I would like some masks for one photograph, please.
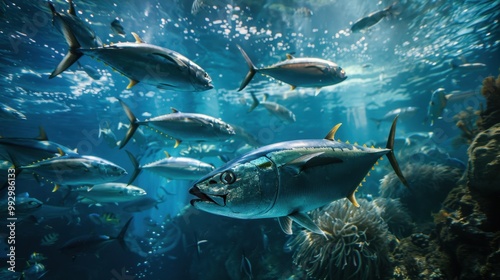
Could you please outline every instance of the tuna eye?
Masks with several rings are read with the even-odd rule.
[[[235,182],[236,180],[236,175],[231,171],[225,171],[225,172],[221,174],[220,179],[224,184],[231,184]]]

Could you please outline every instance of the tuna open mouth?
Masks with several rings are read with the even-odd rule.
[[[189,193],[198,197],[200,199],[194,199],[190,201],[190,202],[193,207],[195,203],[203,201],[213,203],[220,206],[225,206],[226,204],[226,196],[228,195],[213,195],[223,199],[223,204],[217,202],[208,195],[202,192],[201,191],[197,186],[193,186],[189,191]]]

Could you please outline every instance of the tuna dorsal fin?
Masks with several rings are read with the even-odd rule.
[[[44,129],[42,126],[40,126],[39,131],[39,136],[35,139],[42,141],[48,141],[48,138]]]
[[[288,60],[289,60],[294,58],[292,54],[287,53],[286,55],[287,59]]]
[[[333,127],[325,137],[324,139],[330,140],[332,141],[336,140],[334,138],[335,134],[339,128],[342,124],[343,123],[339,123]]]
[[[292,220],[290,217],[286,216],[282,217],[280,217],[278,218],[279,224],[283,232],[288,235],[292,235],[293,234],[292,227]]]
[[[339,163],[344,162],[340,158],[330,157],[319,157],[325,152],[318,152],[316,153],[303,155],[285,164],[284,167],[288,169],[293,175],[297,175],[301,172],[309,168],[331,164]]]
[[[136,41],[136,43],[145,43],[140,37],[137,33],[133,32],[132,33],[132,34],[134,38]]]
[[[299,212],[295,212],[297,213],[290,214],[289,217],[298,224],[312,232],[322,235],[326,237],[325,233],[315,224],[307,214]]]
[[[127,87],[125,88],[128,89],[129,89],[136,85],[138,82],[139,84],[139,81],[131,79],[130,80],[130,81]]]
[[[166,158],[170,158],[172,156],[166,151],[164,151]]]
[[[180,111],[173,107],[169,108],[172,110],[172,113],[180,113]]]
[[[69,0],[69,8],[68,13],[74,16],[76,16],[75,8],[72,0]]]

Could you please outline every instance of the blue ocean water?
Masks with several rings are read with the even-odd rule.
[[[467,162],[466,145],[454,146],[453,142],[461,133],[453,117],[468,107],[478,110],[485,101],[479,92],[484,77],[498,74],[500,35],[499,23],[500,1],[399,1],[391,14],[362,32],[351,32],[350,28],[356,20],[392,5],[391,1],[235,1],[231,0],[121,1],[75,1],[76,14],[107,45],[119,42],[135,42],[131,32],[136,32],[145,42],[176,51],[202,67],[212,78],[214,88],[203,92],[189,92],[160,89],[141,82],[127,90],[129,80],[102,62],[85,56],[63,73],[52,79],[47,78],[67,52],[68,46],[59,30],[52,23],[52,16],[46,1],[22,1],[0,0],[0,102],[24,114],[26,119],[1,119],[0,136],[7,138],[35,138],[42,126],[50,140],[76,150],[80,154],[100,157],[124,167],[130,175],[135,169],[124,150],[136,155],[142,165],[164,158],[164,150],[173,156],[187,155],[218,167],[224,164],[224,157],[236,157],[239,146],[225,142],[184,142],[176,149],[174,139],[144,128],[144,138],[131,141],[124,149],[117,149],[116,142],[123,140],[129,122],[117,98],[127,103],[140,120],[173,112],[171,107],[183,112],[206,114],[242,128],[255,139],[259,146],[296,139],[322,139],[337,122],[343,124],[335,136],[344,141],[385,145],[392,120],[375,122],[389,112],[399,108],[417,107],[417,112],[400,114],[396,137],[403,142],[415,134],[431,136],[424,140],[427,146],[437,147],[457,162]],[[249,279],[244,272],[211,273],[210,258],[218,259],[216,268],[239,271],[245,254],[202,249],[225,241],[236,247],[251,240],[261,241],[265,232],[281,249],[286,238],[276,221],[266,220],[252,230],[236,238],[229,219],[213,215],[207,216],[215,224],[230,225],[214,232],[193,223],[180,224],[173,218],[189,211],[191,180],[170,180],[144,170],[133,184],[144,189],[151,198],[164,201],[155,207],[131,214],[112,203],[99,206],[78,202],[76,197],[67,198],[64,190],[53,193],[51,184],[22,173],[16,182],[18,195],[25,192],[46,204],[68,208],[42,221],[25,221],[17,226],[16,237],[17,272],[30,268],[25,262],[33,252],[42,252],[47,258],[42,279],[224,279]],[[348,78],[343,82],[320,89],[298,87],[293,90],[285,83],[257,74],[244,90],[237,91],[249,69],[237,46],[244,48],[257,67],[264,67],[286,59],[286,55],[321,58],[334,62],[344,69]],[[103,250],[73,259],[60,253],[57,249],[73,237],[86,234],[116,235],[130,216],[134,217],[127,239],[131,249],[127,253],[116,242]],[[284,122],[261,107],[248,113],[252,100],[251,92],[260,100],[268,93],[268,100],[286,107],[295,114],[296,122]],[[432,125],[426,120],[432,92],[443,87],[447,94],[453,94],[442,114]],[[378,195],[379,180],[390,170],[378,168],[366,181],[364,195]],[[94,213],[101,215],[112,213],[121,219],[116,225],[110,222],[98,225],[89,218]],[[279,264],[280,259],[268,257],[269,266],[286,266],[289,274],[279,279],[295,279],[291,261]],[[211,151],[203,156],[194,152],[192,148],[210,144],[225,151]],[[41,246],[41,239],[52,232],[60,235],[54,246]],[[117,18],[125,31],[124,37],[114,32],[110,23]],[[65,13],[69,6],[67,1],[51,1],[58,12]],[[467,63],[485,64],[471,70],[451,67]],[[101,134],[99,129],[110,128],[116,137],[110,140]],[[278,279],[258,273],[254,259],[254,279]],[[127,184],[129,176],[118,180]],[[97,73],[97,77],[90,77],[89,71]],[[70,211],[69,218],[61,218]]]

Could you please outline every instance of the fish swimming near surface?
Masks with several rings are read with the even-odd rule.
[[[123,36],[124,38],[126,34],[124,28],[121,24],[119,19],[117,18],[113,20],[110,25],[112,30],[114,34]]]
[[[69,47],[69,51],[49,77],[49,79],[53,78],[63,72],[79,59],[84,54],[101,61],[110,66],[116,71],[129,78],[130,82],[126,89],[129,89],[139,82],[152,85],[162,89],[168,89],[178,91],[205,91],[213,88],[212,81],[208,73],[192,61],[180,54],[174,51],[154,45],[145,43],[136,33],[132,33],[137,41],[132,43],[128,42],[111,44],[112,45],[86,48],[74,33],[72,28],[65,21],[60,21],[65,39]]]
[[[386,155],[398,177],[406,187],[408,184],[399,167],[393,152],[393,142],[396,130],[397,116],[393,122],[385,149],[372,148],[335,141],[334,136],[340,124],[333,127],[324,139],[295,140],[277,143],[262,147],[233,160],[200,179],[190,188],[189,193],[198,197],[190,201],[191,205],[200,210],[219,215],[235,218],[245,219],[278,218],[283,231],[288,234],[292,233],[292,220],[313,232],[324,235],[323,231],[314,223],[306,213],[341,198],[348,198],[354,206],[359,207],[354,195],[355,191],[366,175],[381,156]]]
[[[269,94],[264,94],[264,98],[263,101],[259,102],[254,93],[251,93],[253,101],[253,103],[250,108],[249,112],[253,111],[257,106],[261,105],[265,107],[268,111],[279,119],[285,122],[292,123],[296,121],[296,118],[294,113],[287,108],[277,103],[267,101],[268,95]]]
[[[442,114],[447,104],[447,100],[446,93],[444,88],[439,88],[432,93],[430,101],[428,107],[427,116],[424,122],[429,122],[432,127],[434,123],[437,119],[442,119]]]
[[[69,8],[68,13],[61,13],[57,12],[55,8],[51,2],[48,2],[48,5],[52,13],[52,23],[59,31],[59,32],[65,36],[69,36],[69,33],[76,40],[79,42],[79,46],[83,48],[96,48],[101,46],[102,44],[101,40],[96,36],[94,31],[89,27],[81,19],[77,17],[74,5],[72,0],[69,0]]]
[[[0,103],[0,119],[7,120],[26,120],[27,118],[24,114],[13,108],[3,103]]]
[[[183,113],[172,107],[173,113],[154,117],[144,121],[139,121],[135,116],[127,105],[121,100],[119,100],[130,122],[129,128],[123,141],[121,141],[119,148],[121,149],[126,145],[140,125],[145,125],[171,137],[176,139],[176,147],[184,140],[199,142],[213,140],[226,140],[235,134],[234,129],[228,124],[219,119],[207,115],[194,113]]]
[[[77,62],[77,66],[78,64],[79,69],[83,70],[86,74],[94,80],[99,80],[102,76],[98,71],[89,65],[84,65],[82,66],[78,60]]]
[[[75,188],[71,190],[76,192],[81,196],[92,200],[98,203],[116,203],[132,201],[137,199],[147,194],[145,190],[136,186],[129,185],[129,184],[114,182],[98,184],[88,187]]]
[[[128,248],[126,244],[124,239],[128,228],[132,220],[132,216],[126,223],[123,227],[120,232],[116,237],[112,237],[107,235],[97,235],[95,234],[78,236],[66,242],[59,250],[64,254],[71,256],[73,260],[78,256],[87,254],[92,253],[97,253],[106,246],[115,241],[118,241],[122,248],[126,251],[128,251]]]
[[[62,154],[61,156],[38,161],[28,165],[21,166],[13,159],[15,168],[17,173],[24,171],[31,172],[38,179],[44,179],[55,185],[54,192],[62,185],[83,185],[88,186],[113,181],[127,174],[123,168],[109,161],[95,156]]]
[[[419,107],[408,106],[410,107],[404,107],[395,109],[388,112],[382,117],[380,118],[371,118],[371,120],[375,121],[377,124],[377,129],[379,129],[381,122],[385,121],[389,121],[393,120],[396,116],[400,116],[398,117],[403,120],[412,118],[419,111]]]
[[[127,151],[127,153],[135,169],[128,183],[129,185],[135,180],[142,170],[148,170],[157,174],[170,180],[195,180],[209,173],[216,168],[212,165],[196,159],[184,157],[172,157],[166,151],[165,153],[166,157],[151,163],[140,166],[136,158],[131,153]]]
[[[381,20],[389,15],[391,15],[396,4],[392,4],[384,9],[372,13],[367,16],[357,20],[351,27],[351,31],[354,32],[352,33],[362,31],[376,24]]]
[[[252,79],[257,72],[264,74],[291,85],[293,90],[297,87],[311,87],[319,89],[323,87],[337,84],[347,79],[345,71],[338,65],[330,61],[318,58],[296,58],[290,55],[287,55],[287,60],[280,62],[268,67],[258,68],[257,69],[246,53],[238,44],[237,46],[247,63],[250,70],[242,82],[238,91],[240,91],[244,89]],[[319,90],[315,93],[318,94]]]

